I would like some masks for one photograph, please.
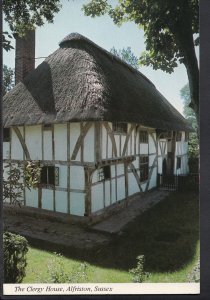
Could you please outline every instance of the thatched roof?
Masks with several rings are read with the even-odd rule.
[[[182,116],[158,91],[155,87],[145,76],[116,57],[79,34],[69,34],[60,44],[60,48],[53,53],[30,74],[25,78],[23,82],[18,83],[4,98],[3,104],[4,116],[4,126],[7,127],[18,125],[28,125],[46,123],[61,123],[69,121],[97,121],[101,120],[123,122],[135,122],[147,126],[161,129],[182,130],[187,130],[191,128]]]

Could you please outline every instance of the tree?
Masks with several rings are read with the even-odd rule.
[[[129,47],[118,50],[114,47],[112,47],[110,51],[110,53],[111,53],[118,57],[134,68],[138,70],[139,65],[138,63],[138,59],[133,53],[131,50],[131,47]]]
[[[191,99],[190,106],[195,112],[197,120],[199,120],[199,73],[198,64],[195,51],[195,46],[199,44],[198,32],[199,32],[199,0],[141,0],[137,1],[129,0],[118,0],[118,4],[114,7],[109,4],[107,0],[91,0],[88,4],[83,6],[83,10],[85,15],[93,17],[108,14],[113,20],[115,24],[120,25],[125,22],[132,21],[139,25],[144,31],[146,50],[140,57],[140,63],[147,66],[151,66],[155,69],[160,69],[169,73],[173,72],[174,68],[178,66],[178,63],[184,63],[188,75]]]
[[[22,1],[18,0],[7,0],[3,1],[3,5],[4,19],[9,25],[10,31],[11,29],[12,34],[18,34],[19,36],[23,36],[26,30],[34,29],[37,26],[42,26],[46,21],[52,23],[55,13],[59,12],[61,7],[60,0],[26,0]],[[7,51],[13,48],[10,40],[13,36],[7,32],[3,32],[3,48]]]
[[[198,126],[196,118],[195,113],[189,106],[190,100],[190,95],[189,84],[186,84],[180,91],[181,98],[183,99],[184,103],[184,115],[186,119],[190,122],[194,130],[194,132],[191,132],[189,135],[189,143],[188,141],[189,147],[189,155],[190,163],[192,162],[195,166],[195,162],[198,163],[199,150],[198,131]]]
[[[39,181],[41,168],[40,167],[38,162],[34,161],[27,161],[24,165],[9,163],[4,167],[3,186],[3,201],[5,202],[9,200],[11,205],[16,205],[21,206],[22,204],[22,194],[25,187],[29,189],[38,187],[37,186]]]
[[[11,68],[5,65],[3,65],[3,96],[14,87],[14,69]]]

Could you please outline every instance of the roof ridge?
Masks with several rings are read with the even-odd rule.
[[[104,53],[108,55],[109,57],[113,59],[113,58],[120,63],[124,65],[132,71],[140,75],[141,76],[152,85],[156,88],[153,82],[149,79],[141,72],[133,67],[129,64],[117,56],[109,52],[109,51],[98,45],[94,42],[88,38],[76,32],[73,32],[68,35],[63,39],[59,42],[59,46],[61,47],[69,42],[74,41],[84,41],[90,44],[100,50]]]

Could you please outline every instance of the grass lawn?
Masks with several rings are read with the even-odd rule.
[[[74,277],[79,282],[132,282],[132,277],[128,270],[136,266],[136,257],[139,255],[144,255],[145,259],[144,269],[151,274],[146,281],[151,282],[187,282],[187,276],[193,269],[199,257],[199,206],[198,195],[192,192],[181,193],[179,192],[173,192],[163,201],[150,209],[131,223],[124,231],[121,236],[114,236],[112,242],[109,246],[98,249],[79,258],[63,256],[59,259],[52,253],[32,248],[29,249],[26,273],[23,283],[42,282],[49,282],[49,275],[47,272],[48,267],[51,267],[51,274],[55,274],[55,270],[64,270],[64,275],[69,274],[70,278]],[[89,263],[84,276],[84,261]]]

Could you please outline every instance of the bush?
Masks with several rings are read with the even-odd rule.
[[[129,271],[133,276],[132,281],[136,283],[141,283],[146,280],[149,276],[150,275],[149,273],[144,271],[144,264],[145,260],[144,255],[140,255],[136,257],[137,261],[137,267],[130,270]]]
[[[34,272],[36,276],[38,282],[55,283],[76,283],[87,282],[88,278],[88,273],[90,272],[88,263],[84,262],[74,266],[71,270],[66,270],[65,266],[65,262],[63,256],[59,253],[54,252],[54,257],[47,262],[47,272],[48,276],[46,280],[43,281],[41,272],[39,275],[35,270]]]
[[[27,264],[26,259],[26,254],[28,251],[28,244],[27,240],[23,237],[19,235],[13,234],[9,232],[5,232],[3,235],[3,241],[4,263],[4,282],[7,283],[20,283],[24,277],[25,275],[25,269]]]

